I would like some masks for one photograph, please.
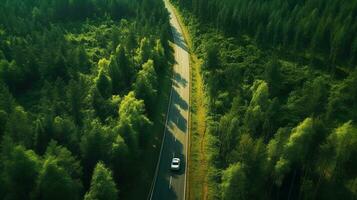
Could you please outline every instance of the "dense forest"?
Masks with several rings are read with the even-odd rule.
[[[357,14],[357,1],[319,0],[308,0],[304,1],[298,0],[275,0],[271,1],[255,0],[212,0],[208,1],[202,0],[176,0],[183,6],[194,13],[197,18],[204,22],[211,22],[215,27],[233,35],[247,34],[256,39],[259,45],[272,45],[278,48],[284,48],[300,55],[302,54],[318,63],[321,60],[326,60],[325,64],[330,64],[326,67],[332,68],[338,63],[350,66],[357,64],[357,38],[356,34],[357,28],[356,20]]]
[[[203,62],[201,72],[204,78],[207,107],[208,111],[207,131],[209,143],[206,147],[209,155],[209,199],[357,199],[357,59],[357,1],[319,0],[284,0],[172,0],[179,10],[190,33],[193,44],[193,51]]]
[[[161,93],[164,78],[170,73],[170,58],[168,14],[161,1],[150,0],[0,0],[0,199],[14,200],[39,199],[62,199],[111,200],[129,196],[132,192],[144,199],[147,194],[137,186],[142,182],[141,177],[150,179],[150,171],[143,170],[142,160],[146,151],[154,139],[152,129],[155,125],[156,106],[155,102]]]

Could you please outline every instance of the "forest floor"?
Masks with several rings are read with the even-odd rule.
[[[204,200],[208,199],[208,169],[207,146],[206,123],[206,111],[204,87],[203,79],[201,72],[202,60],[199,59],[192,50],[192,41],[188,29],[183,22],[182,17],[177,9],[174,10],[177,16],[185,38],[188,44],[190,51],[191,87],[191,94],[190,103],[191,107],[190,118],[190,136],[188,170],[188,178],[187,199],[192,200],[200,199]]]

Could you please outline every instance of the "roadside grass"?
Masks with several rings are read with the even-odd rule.
[[[187,27],[183,24],[183,20],[178,10],[173,6],[174,13],[175,12],[187,43],[190,50],[190,69],[191,71],[190,76],[191,90],[190,103],[191,107],[190,114],[190,130],[188,168],[188,178],[187,199],[192,200],[204,200],[208,199],[209,190],[208,183],[208,171],[207,148],[206,123],[206,111],[205,100],[204,85],[201,73],[202,60],[199,59],[192,50],[192,41]]]
[[[202,199],[204,200],[208,199],[208,167],[206,145],[207,147],[206,126],[206,112],[204,91],[204,87],[200,70],[202,63],[203,62],[193,55],[191,58],[192,68],[192,82],[191,121],[191,132],[189,161],[190,165],[189,172],[189,190],[188,196],[190,200]]]
[[[153,134],[149,142],[149,145],[144,149],[141,157],[140,164],[141,173],[132,179],[130,187],[121,190],[123,191],[127,190],[125,196],[124,194],[123,199],[133,200],[142,199],[144,200],[147,199],[152,183],[154,176],[159,154],[163,136],[165,125],[167,110],[169,103],[169,98],[172,85],[172,73],[174,60],[173,55],[172,49],[171,47],[169,54],[169,64],[167,69],[161,74],[162,78],[159,79],[158,97],[156,102],[156,106],[154,116],[152,120],[153,122],[153,126],[151,130],[147,130]],[[172,48],[172,43],[170,45]]]

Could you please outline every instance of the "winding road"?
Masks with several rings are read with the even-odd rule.
[[[168,0],[164,0],[166,7],[170,14],[170,22],[173,36],[174,50],[174,54],[176,63],[173,68],[173,76],[172,85],[165,127],[164,135],[157,166],[153,183],[149,196],[149,200],[184,200],[185,198],[187,167],[187,157],[189,118],[189,102],[190,86],[189,82],[190,78],[189,61],[189,57],[188,48],[183,36],[179,23],[171,5]],[[181,170],[177,172],[170,171],[170,164],[173,157],[177,157],[181,158]]]

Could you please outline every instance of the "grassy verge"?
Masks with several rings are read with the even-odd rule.
[[[190,137],[188,167],[188,178],[187,199],[191,200],[202,199],[208,199],[208,167],[206,147],[207,146],[206,127],[206,113],[204,89],[204,85],[201,73],[202,60],[199,59],[192,50],[192,41],[188,30],[183,21],[179,11],[174,8],[174,11],[178,19],[185,38],[188,44],[190,51],[191,86],[191,94],[190,103],[191,107],[190,118]]]

